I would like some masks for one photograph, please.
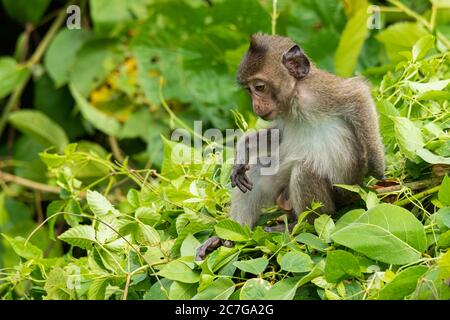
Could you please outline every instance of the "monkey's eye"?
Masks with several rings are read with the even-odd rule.
[[[263,83],[257,83],[254,85],[254,89],[259,92],[263,92],[265,89],[265,84]]]

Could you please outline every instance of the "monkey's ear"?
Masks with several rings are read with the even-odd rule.
[[[310,62],[304,53],[298,45],[294,45],[284,54],[282,58],[282,62],[292,76],[299,80],[305,77],[309,73],[310,67]]]

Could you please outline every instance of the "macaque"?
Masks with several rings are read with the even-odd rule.
[[[322,203],[319,213],[334,214],[337,204],[346,193],[332,185],[337,184],[362,184],[364,177],[370,174],[377,178],[382,178],[384,174],[384,148],[380,137],[377,113],[371,96],[369,87],[363,79],[358,77],[342,78],[317,68],[300,47],[290,39],[285,37],[257,34],[251,36],[249,48],[238,67],[237,82],[250,93],[254,113],[263,119],[270,122],[269,128],[243,135],[238,142],[234,169],[231,176],[233,191],[231,198],[230,218],[251,228],[255,226],[263,208],[277,203],[283,204],[297,215],[306,210],[313,201]],[[278,170],[272,174],[261,174],[262,165],[257,161],[249,161],[258,156],[258,145],[250,141],[266,141],[272,138],[274,130],[278,130],[279,145],[270,153],[277,154]],[[198,249],[197,259],[203,259],[207,253],[224,242],[214,236]]]

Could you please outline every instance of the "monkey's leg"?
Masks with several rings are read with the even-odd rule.
[[[287,217],[290,222],[288,225],[288,230],[291,231],[295,226],[297,222],[297,217],[293,209],[291,200],[289,199],[289,195],[288,188],[284,188],[277,198],[276,202],[279,207],[286,212]],[[287,226],[283,223],[277,225],[264,227],[264,230],[268,232],[281,232],[285,231],[286,227]]]
[[[204,259],[207,253],[212,251],[223,245],[227,247],[232,247],[233,243],[231,241],[227,240],[220,239],[219,237],[215,236],[214,236],[210,238],[199,248],[198,248],[195,260],[199,261]]]
[[[320,209],[319,207],[318,212],[332,214],[335,210],[335,205],[333,199],[333,193],[332,186],[328,179],[321,177],[305,167],[304,164],[301,163],[296,165],[292,168],[289,186],[290,197],[294,210],[297,215],[304,211],[309,207],[313,201],[320,202],[324,205]],[[308,219],[309,223],[313,221],[315,217],[313,217]]]
[[[246,225],[252,228],[254,227],[259,218],[263,207],[274,203],[277,195],[279,191],[276,187],[275,180],[276,182],[275,176],[261,176],[259,171],[260,167],[256,165],[253,165],[248,172],[250,179],[254,182],[252,190],[247,191],[244,193],[238,188],[234,188],[231,197],[231,201],[230,218],[242,225]],[[214,237],[207,240],[197,251],[196,259],[201,260],[205,258],[206,253],[214,250],[223,244],[226,245],[220,238]]]
[[[252,229],[260,217],[262,208],[266,206],[274,204],[277,197],[280,191],[276,182],[277,181],[276,176],[265,176],[260,174],[260,167],[254,164],[248,172],[250,180],[254,182],[252,190],[245,193],[242,192],[237,188],[233,190],[231,198],[230,218],[243,225],[247,225]]]

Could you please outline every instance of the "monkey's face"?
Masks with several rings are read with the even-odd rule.
[[[278,36],[256,35],[252,35],[250,41],[250,46],[240,64],[237,76],[238,83],[248,91],[252,99],[253,110],[256,115],[266,120],[272,120],[285,113],[285,109],[289,108],[290,102],[294,89],[299,81],[308,75],[310,67],[309,60],[297,44],[288,38]]]
[[[276,96],[273,90],[273,86],[269,83],[259,78],[255,78],[247,82],[245,87],[251,96],[252,100],[252,104],[254,113],[258,116],[267,121],[272,120],[276,118],[279,112],[279,108]]]

